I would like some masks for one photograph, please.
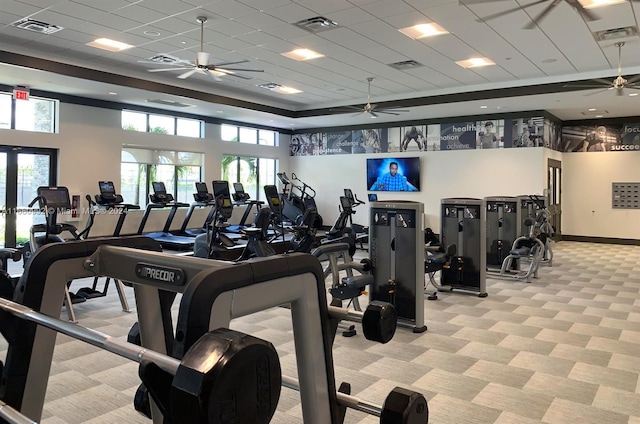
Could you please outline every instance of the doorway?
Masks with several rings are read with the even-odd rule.
[[[547,195],[547,203],[550,216],[549,219],[552,226],[554,227],[555,231],[554,241],[560,241],[562,232],[561,225],[561,215],[562,211],[561,206],[561,188],[562,176],[561,161],[553,159],[548,159],[548,172]]]
[[[29,240],[29,230],[32,224],[44,222],[44,217],[31,208],[27,205],[35,198],[38,186],[50,186],[56,184],[57,150],[29,147],[7,146],[0,146],[0,205],[0,247],[17,247]]]

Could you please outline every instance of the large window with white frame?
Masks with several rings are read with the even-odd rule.
[[[251,157],[244,157],[232,155],[223,155],[222,160],[222,180],[228,181],[231,185],[235,182],[242,183],[245,192],[249,194],[251,199],[266,201],[263,187],[266,185],[276,184],[276,175],[278,168],[278,159]]]
[[[195,190],[195,183],[202,181],[202,169],[204,161],[203,154],[195,152],[183,152],[136,148],[123,148],[121,159],[121,193],[126,203],[139,204],[142,208],[146,205],[152,182],[164,182],[167,192],[173,195],[178,202],[189,203],[193,201],[193,194]]]
[[[0,129],[11,129],[27,131],[53,133],[57,131],[56,126],[56,116],[59,102],[56,100],[30,96],[28,100],[15,100],[11,94],[7,93],[0,93]]]
[[[223,124],[221,126],[221,139],[224,141],[240,142],[250,144],[256,144],[270,146],[278,146],[278,141],[277,132],[269,130],[235,126],[231,125]]]
[[[204,125],[202,120],[147,113],[127,110],[121,111],[121,124],[123,129],[126,130],[164,134],[198,138],[204,138],[204,133],[203,129]]]

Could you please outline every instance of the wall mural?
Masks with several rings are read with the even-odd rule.
[[[454,123],[430,124],[374,129],[362,129],[333,132],[301,133],[292,135],[290,147],[291,156],[351,154],[366,154],[427,151],[543,147],[564,152],[627,151],[640,151],[640,124],[573,126],[563,126],[560,122],[537,116],[528,116],[519,118],[482,120]]]
[[[560,146],[559,150],[565,152],[587,152],[610,151],[640,151],[640,124],[622,124],[620,125],[594,125],[572,126],[563,126]]]

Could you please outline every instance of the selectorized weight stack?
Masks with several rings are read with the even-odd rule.
[[[450,257],[448,262],[442,270],[440,290],[451,290],[456,289],[478,293],[478,297],[486,297],[486,219],[485,215],[486,207],[483,199],[461,198],[449,198],[441,200],[441,231],[442,243],[448,250],[455,251]],[[455,249],[448,248],[455,245]]]
[[[486,236],[487,266],[490,268],[500,268],[504,260],[509,254],[513,243],[520,235],[521,218],[520,199],[516,197],[486,197]]]
[[[378,300],[392,303],[396,308],[399,325],[411,326],[416,334],[428,330],[424,323],[424,253],[423,216],[424,205],[420,202],[406,201],[375,201],[370,203],[369,251],[374,282],[370,287],[370,300]]]

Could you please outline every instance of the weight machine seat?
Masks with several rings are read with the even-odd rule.
[[[514,256],[515,257],[527,257],[531,253],[531,249],[528,247],[525,246],[510,250],[510,255]]]
[[[373,275],[369,274],[365,274],[361,275],[356,275],[345,277],[341,279],[342,284],[347,287],[362,288],[366,286],[374,283],[374,279]]]

